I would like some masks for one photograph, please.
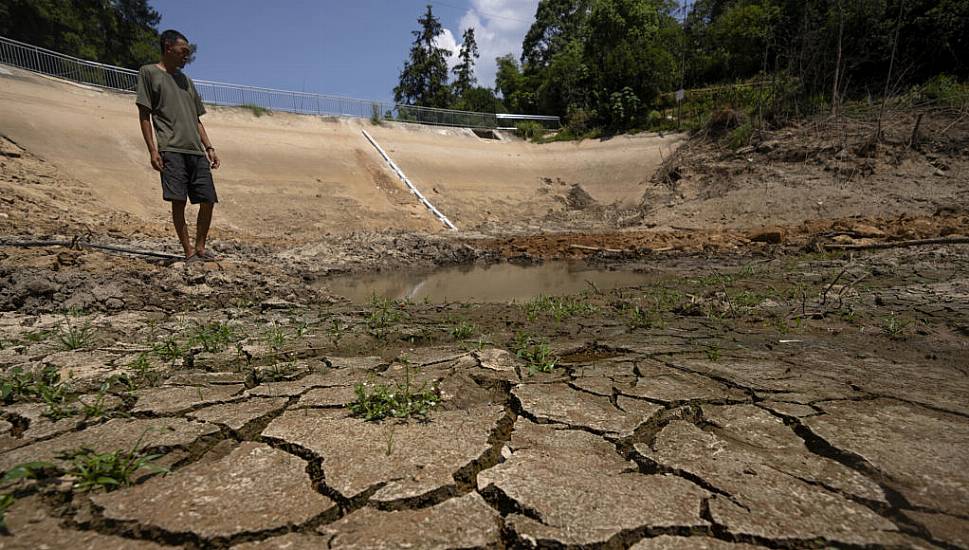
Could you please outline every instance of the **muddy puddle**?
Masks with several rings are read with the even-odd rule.
[[[373,296],[433,303],[454,302],[475,302],[498,303],[528,300],[540,295],[567,295],[595,289],[604,290],[645,284],[656,278],[655,274],[641,272],[610,270],[582,263],[566,262],[547,262],[541,265],[521,266],[512,264],[468,265],[444,268],[431,272],[392,272],[372,274],[360,274],[323,279],[317,285],[356,303],[368,303]]]

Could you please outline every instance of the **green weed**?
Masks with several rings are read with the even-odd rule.
[[[558,359],[551,351],[547,342],[541,341],[527,333],[519,332],[515,337],[512,346],[516,356],[525,361],[530,374],[537,372],[549,372],[553,371],[557,363]]]
[[[267,345],[275,352],[279,352],[286,344],[286,335],[283,329],[273,321],[270,325],[264,337]]]
[[[51,331],[43,330],[37,330],[24,333],[23,337],[26,342],[33,343],[37,343],[42,342],[48,339],[51,335]]]
[[[77,478],[75,487],[79,492],[84,492],[102,489],[109,491],[131,485],[136,472],[143,469],[150,473],[168,473],[167,469],[154,464],[153,461],[163,455],[157,454],[147,454],[137,449],[140,444],[140,440],[131,451],[120,450],[108,453],[99,453],[89,448],[82,448],[62,454],[57,458],[71,461],[67,474]]]
[[[584,301],[571,297],[560,297],[541,295],[524,304],[523,307],[524,312],[529,321],[534,321],[539,315],[544,314],[552,317],[557,321],[576,316],[583,315],[590,315],[598,312],[598,308]]]
[[[205,324],[197,324],[190,335],[190,345],[201,345],[204,351],[215,353],[225,350],[229,345],[235,341],[236,337],[234,332],[228,324],[220,322]]]
[[[712,362],[718,362],[721,356],[721,351],[718,347],[714,346],[710,346],[705,350],[705,354],[708,360]]]
[[[370,304],[371,310],[367,320],[367,325],[370,333],[378,337],[382,337],[387,329],[404,319],[407,315],[403,309],[403,305],[394,300],[373,295]]]
[[[62,382],[59,373],[56,368],[50,367],[34,371],[25,371],[19,367],[15,367],[0,378],[0,397],[5,405],[20,401],[39,401],[47,405],[46,416],[57,419],[72,415],[76,412],[68,406],[71,395],[69,386]]]
[[[470,337],[478,328],[472,323],[466,321],[462,321],[452,326],[449,331],[453,339],[458,340],[464,340]]]
[[[152,346],[152,352],[158,357],[163,360],[173,362],[185,356],[186,350],[175,335],[170,335],[159,342],[155,342]]]
[[[892,311],[888,316],[883,319],[881,328],[883,333],[895,340],[903,339],[907,334],[909,328],[913,321],[898,316]]]
[[[429,387],[426,383],[416,388],[412,387],[409,365],[405,370],[405,381],[391,385],[385,384],[356,384],[354,388],[356,396],[356,400],[348,405],[352,415],[362,418],[367,421],[378,421],[388,418],[408,418],[413,417],[426,418],[429,411],[441,401],[436,387]]]
[[[255,104],[247,103],[239,106],[240,108],[248,110],[252,112],[255,117],[261,117],[271,112],[270,110],[264,107]]]
[[[127,367],[131,374],[132,381],[138,386],[156,386],[160,381],[160,374],[151,364],[147,354],[142,353],[131,363]]]
[[[51,463],[37,461],[17,465],[8,470],[0,483],[0,485],[6,485],[22,479],[35,479],[39,478],[42,471],[55,468]],[[4,494],[0,496],[0,532],[7,532],[7,528],[5,522],[5,512],[15,503],[16,499],[13,494]]]
[[[94,330],[88,321],[84,321],[84,323],[79,325],[67,318],[64,323],[58,327],[56,333],[59,344],[63,349],[71,351],[90,348],[94,341]]]

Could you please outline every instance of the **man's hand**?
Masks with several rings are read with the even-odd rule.
[[[207,150],[207,155],[210,162],[211,169],[218,169],[221,164],[220,160],[214,148]]]
[[[150,158],[152,167],[157,171],[162,172],[164,167],[164,162],[159,152],[157,151],[150,151]]]

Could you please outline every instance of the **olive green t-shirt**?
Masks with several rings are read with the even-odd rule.
[[[141,67],[138,74],[136,103],[150,110],[155,131],[158,150],[199,155],[206,154],[197,127],[199,117],[206,112],[192,80],[181,71],[171,74],[154,64],[149,64]]]

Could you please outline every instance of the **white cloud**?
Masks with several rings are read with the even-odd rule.
[[[475,67],[475,72],[479,85],[493,88],[496,71],[495,58],[511,53],[516,59],[520,57],[522,41],[534,18],[539,0],[470,0],[471,5],[459,22],[460,27],[455,33],[445,28],[445,34],[437,40],[441,46],[452,50],[454,54],[449,61],[449,67],[457,63],[456,57],[461,45],[456,43],[455,36],[462,36],[465,29],[474,28],[480,56]]]
[[[449,29],[444,28],[443,33],[436,38],[435,41],[436,46],[452,52],[451,56],[447,58],[447,62],[449,71],[459,62],[457,57],[460,50],[460,45],[457,43],[453,34]]]

